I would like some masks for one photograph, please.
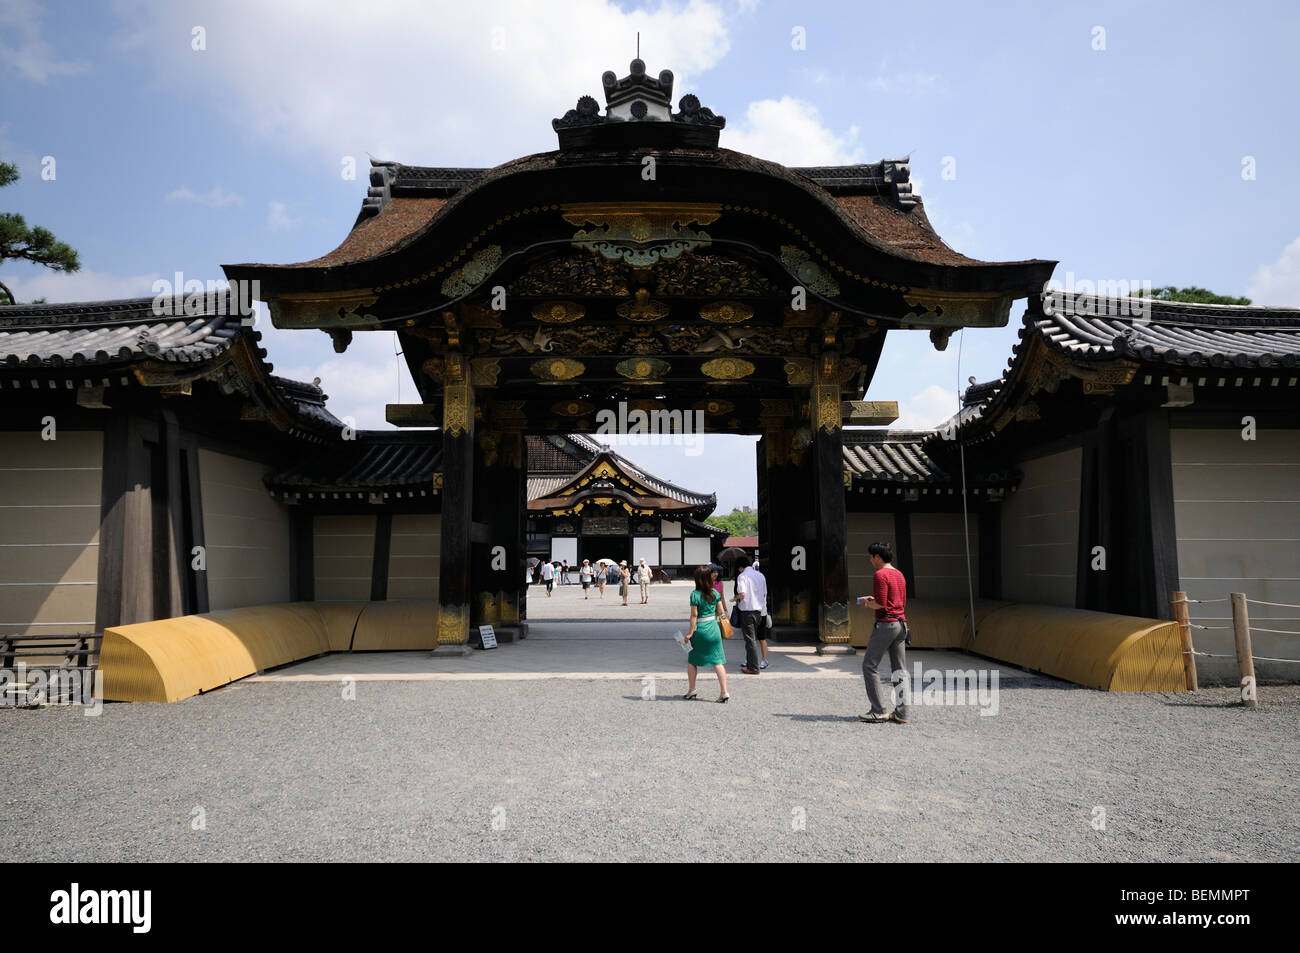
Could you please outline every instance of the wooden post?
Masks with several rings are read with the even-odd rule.
[[[1231,593],[1231,602],[1238,668],[1243,703],[1246,707],[1257,708],[1257,686],[1253,663],[1246,596],[1242,593]]]
[[[1179,625],[1187,691],[1198,691],[1198,680],[1191,634],[1187,595],[1185,591],[1174,591],[1171,596],[1171,600],[1174,619]]]

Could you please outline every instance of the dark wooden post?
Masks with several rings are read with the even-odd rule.
[[[792,568],[795,547],[798,543],[797,522],[800,505],[795,491],[791,458],[792,432],[784,427],[773,427],[766,430],[758,445],[759,465],[762,474],[760,485],[766,491],[760,497],[760,545],[762,552],[762,570],[768,583],[769,603],[774,625],[785,626],[796,624],[795,609],[796,571],[806,576],[806,570],[797,571]]]
[[[470,571],[474,456],[473,436],[474,398],[466,364],[463,358],[448,356],[443,394],[442,495],[439,596],[436,641],[437,645],[464,645],[468,642],[471,602]]]
[[[474,475],[475,498],[474,512],[476,528],[472,548],[471,581],[473,624],[491,624],[495,626],[516,626],[519,621],[518,611],[520,588],[518,568],[524,559],[519,507],[516,503],[522,471],[522,438],[520,433],[480,429],[476,438],[477,447]]]
[[[810,400],[810,414],[813,431],[811,451],[816,490],[816,517],[818,544],[819,596],[819,638],[825,644],[846,644],[851,640],[848,606],[846,512],[841,419],[840,387],[837,379],[839,363],[833,354],[827,352],[818,360]]]

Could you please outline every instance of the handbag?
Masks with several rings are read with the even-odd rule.
[[[737,627],[741,626],[742,622],[740,615],[740,611],[737,605],[733,603],[729,620],[731,627]]]
[[[727,618],[721,616],[717,616],[717,621],[720,632],[723,639],[729,639],[733,633],[732,625]]]

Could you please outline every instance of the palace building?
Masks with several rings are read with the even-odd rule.
[[[1210,601],[1237,590],[1272,603],[1300,603],[1300,310],[1161,304],[1133,317],[1103,299],[1076,299],[1063,308],[1042,294],[1054,261],[982,262],[953,251],[933,230],[904,159],[841,167],[789,168],[720,146],[725,121],[688,93],[673,106],[673,76],[633,61],[629,75],[604,74],[605,110],[589,95],[553,122],[558,148],[483,170],[375,162],[359,216],[337,248],[307,263],[225,265],[231,282],[258,282],[276,327],[327,332],[340,353],[366,331],[396,330],[419,400],[387,406],[387,421],[405,430],[352,432],[329,412],[323,386],[276,377],[253,327],[217,313],[157,315],[150,299],[0,308],[0,491],[8,515],[0,532],[1,634],[113,632],[133,660],[150,655],[143,622],[221,616],[221,633],[241,632],[238,612],[277,606],[300,622],[312,606],[408,606],[408,631],[343,623],[313,643],[318,649],[467,645],[478,624],[526,630],[523,568],[529,558],[645,560],[676,575],[717,555],[726,534],[703,524],[717,500],[660,478],[586,435],[627,407],[718,433],[757,434],[759,539],[778,638],[812,637],[826,647],[861,641],[868,621],[850,604],[869,584],[868,543],[893,541],[919,607],[955,606],[955,644],[1099,687],[1166,687],[1182,678],[1182,657],[1168,623],[1172,590]],[[865,401],[887,333],[922,329],[941,351],[956,329],[1005,326],[1023,299],[1023,330],[1003,376],[967,389],[960,414],[932,432],[890,431],[897,404]],[[1297,649],[1280,635],[1258,654],[1284,658]],[[1222,626],[1222,615],[1197,606],[1198,625]],[[997,620],[1030,619],[1002,637]],[[1260,610],[1286,629],[1288,609]],[[193,622],[191,652],[206,652]]]

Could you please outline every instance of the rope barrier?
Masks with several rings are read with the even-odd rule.
[[[1275,630],[1252,625],[1250,627],[1251,631],[1266,632],[1276,634],[1300,635],[1300,631],[1288,630]]]
[[[1272,658],[1268,657],[1252,656],[1253,660],[1264,660],[1278,662],[1300,662],[1300,659],[1294,659]]]
[[[1191,599],[1173,600],[1172,604],[1208,604],[1212,603],[1225,602],[1230,601],[1226,598],[1222,598],[1220,599]]]
[[[1194,650],[1189,651],[1185,650],[1182,654],[1186,655],[1189,654],[1196,656],[1215,658],[1236,658],[1236,655],[1218,654],[1207,653]]]
[[[1209,626],[1193,623],[1188,623],[1189,627],[1194,629],[1209,630],[1231,630],[1232,626]]]
[[[1253,603],[1259,605],[1264,605],[1278,607],[1296,608],[1300,610],[1300,605],[1268,602],[1260,600],[1251,599],[1247,598],[1246,603]]]

